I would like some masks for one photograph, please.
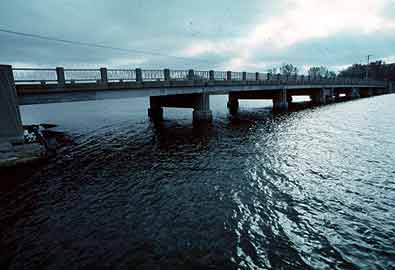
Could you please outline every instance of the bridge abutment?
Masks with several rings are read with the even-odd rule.
[[[12,69],[11,65],[0,65],[0,142],[23,143],[24,141],[24,132],[21,119],[17,96],[14,81]]]

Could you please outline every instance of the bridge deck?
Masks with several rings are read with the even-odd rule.
[[[169,81],[147,82],[112,82],[104,84],[102,83],[80,83],[66,84],[62,87],[57,84],[17,84],[16,87],[20,105],[67,102],[96,100],[140,97],[159,96],[202,93],[215,94],[227,94],[231,92],[256,91],[276,91],[285,89],[290,91],[294,94],[308,95],[310,89],[331,88],[384,88],[386,85],[382,83],[341,81],[308,81],[304,82],[298,81],[221,81],[191,81]]]

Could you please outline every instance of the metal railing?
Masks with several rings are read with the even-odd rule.
[[[126,69],[108,69],[104,68],[98,69],[64,69],[59,67],[55,69],[13,68],[13,72],[15,83],[21,84],[28,83],[57,83],[61,85],[78,82],[82,83],[93,82],[97,82],[104,83],[121,81],[138,82],[161,81],[178,81],[189,80],[199,81],[203,80],[224,81],[228,80],[235,81],[261,81],[262,84],[280,84],[323,85],[370,85],[383,86],[387,82],[362,79],[355,79],[336,77],[327,78],[318,76],[292,75],[288,76],[277,74],[243,72],[221,71],[205,71],[183,70],[168,70],[170,69],[158,70]]]
[[[227,78],[227,72],[223,71],[214,71],[214,80],[226,80]]]
[[[164,81],[165,79],[164,70],[142,70],[142,81]]]
[[[136,70],[132,69],[108,69],[107,72],[107,77],[108,81],[136,81]]]
[[[96,81],[101,80],[101,73],[99,69],[65,69],[64,72],[64,77],[66,82],[81,82]]]
[[[190,71],[184,70],[170,70],[170,79],[173,80],[187,80],[192,79],[194,78],[188,78],[191,77],[188,72]]]
[[[194,76],[195,80],[209,80],[210,78],[210,72],[208,71],[194,71]]]
[[[43,69],[23,68],[14,68],[13,71],[14,78],[15,82],[57,82],[57,76],[56,69]]]
[[[242,72],[231,72],[231,79],[234,80],[238,80],[236,81],[243,80],[243,77]]]

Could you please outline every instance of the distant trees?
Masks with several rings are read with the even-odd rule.
[[[308,71],[308,75],[312,77],[319,77],[332,78],[336,77],[336,73],[333,71],[329,71],[328,68],[327,68],[323,66],[317,67],[318,66],[314,67],[310,67],[310,68]]]
[[[270,68],[272,69],[268,69],[267,73],[268,71],[268,74],[272,75],[277,74],[277,68]]]
[[[369,70],[369,78],[379,80],[391,80],[395,81],[395,63],[387,64],[383,61],[377,61],[369,64],[369,66],[360,64],[355,64],[341,71],[339,74],[340,77],[355,78],[359,78],[361,79],[366,77],[367,66]]]
[[[280,68],[280,73],[285,76],[289,76],[296,75],[298,74],[298,70],[297,67],[296,67],[291,64],[283,64]]]

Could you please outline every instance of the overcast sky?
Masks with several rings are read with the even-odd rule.
[[[262,71],[290,62],[303,70],[312,65],[324,65],[336,70],[354,63],[366,63],[366,54],[373,54],[372,60],[380,59],[390,62],[395,62],[395,0],[278,0],[274,1],[258,0],[243,1],[239,0],[110,0],[0,0],[0,28],[4,29],[47,36],[167,55],[161,56],[71,45],[17,36],[0,32],[0,62],[19,66],[48,67],[58,66],[73,67],[103,67],[182,68]]]

